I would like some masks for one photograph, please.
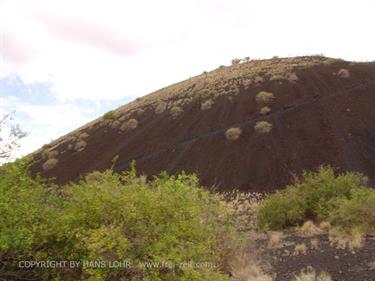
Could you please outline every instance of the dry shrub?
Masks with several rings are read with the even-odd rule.
[[[239,139],[240,136],[242,132],[243,131],[239,128],[232,128],[228,129],[225,133],[226,139],[232,141]]]
[[[307,269],[301,271],[299,275],[294,277],[293,281],[332,281],[332,279],[330,275],[326,272],[323,271],[318,274],[316,272],[312,267],[308,267]]]
[[[303,243],[301,244],[297,244],[295,247],[294,251],[294,255],[302,255],[300,254],[306,255],[307,253],[307,248],[305,244]]]
[[[300,227],[300,231],[303,235],[307,236],[311,236],[320,234],[321,232],[321,230],[310,220],[308,221],[307,221]]]
[[[78,152],[83,151],[87,145],[87,142],[83,140],[80,140],[75,144],[74,149]]]
[[[319,226],[320,229],[326,232],[329,232],[331,229],[331,224],[329,222],[325,221],[324,221],[320,223]]]
[[[155,108],[155,112],[156,114],[160,114],[164,112],[166,110],[167,106],[168,105],[164,102],[158,102]]]
[[[77,137],[80,139],[84,139],[90,136],[89,135],[89,134],[85,132],[83,133],[82,133]]]
[[[259,103],[264,103],[264,104],[272,102],[274,99],[275,98],[273,93],[268,92],[264,91],[259,92],[256,96],[256,102]]]
[[[337,228],[332,228],[329,233],[329,236],[330,244],[338,249],[346,249],[347,247],[351,250],[350,251],[354,252],[362,247],[363,247],[365,235],[360,229],[356,228],[352,229],[351,233],[349,234]]]
[[[211,99],[209,99],[207,100],[201,104],[201,108],[202,110],[206,110],[211,109],[214,103],[215,102]]]
[[[133,119],[130,119],[126,122],[121,125],[120,129],[122,132],[126,132],[136,129],[138,126],[138,121],[136,119],[132,118]]]
[[[173,106],[170,110],[170,115],[171,113],[172,118],[177,118],[183,111],[181,107],[177,106]]]
[[[295,82],[299,80],[298,76],[297,75],[295,72],[293,72],[288,75],[288,80],[291,82]]]
[[[269,133],[272,129],[272,124],[266,121],[259,121],[255,124],[254,128],[257,133],[262,133],[260,134]]]
[[[114,129],[118,128],[121,124],[121,122],[117,120],[113,121],[111,124],[111,128]]]
[[[268,243],[268,248],[276,248],[281,245],[280,244],[282,240],[283,234],[282,232],[274,231],[268,233],[269,240]]]
[[[241,192],[237,190],[226,192],[220,193],[221,203],[226,210],[230,213],[234,220],[235,228],[241,233],[257,229],[256,210],[263,197],[263,194],[254,192]]]
[[[269,114],[271,112],[271,108],[267,106],[263,107],[262,107],[260,111],[260,114],[265,115]]]
[[[50,158],[52,159],[48,159],[43,165],[43,167],[42,165],[44,171],[48,171],[54,168],[58,164],[58,160],[54,158]]]
[[[227,262],[228,270],[232,276],[231,280],[236,281],[273,281],[272,277],[265,273],[263,267],[264,265],[260,259],[260,255],[254,244],[254,241],[249,240],[245,242],[234,248],[232,252],[227,257]]]
[[[338,77],[343,78],[348,78],[350,77],[350,73],[348,69],[340,69],[337,74]]]
[[[49,159],[56,158],[59,154],[59,152],[55,150],[50,151],[46,150],[44,152],[43,150],[42,157],[45,158]]]
[[[319,246],[319,240],[317,239],[311,239],[310,241],[311,247],[311,249],[316,250],[318,250]]]

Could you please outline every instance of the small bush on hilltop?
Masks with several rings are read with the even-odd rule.
[[[366,187],[367,180],[364,176],[352,172],[348,172],[335,176],[334,171],[330,166],[322,166],[315,172],[304,172],[302,181],[290,186],[271,195],[264,201],[260,205],[257,211],[259,227],[269,229],[281,229],[289,226],[298,225],[308,220],[321,221],[328,221],[346,232],[355,227],[367,232],[374,232],[375,218],[375,191]]]
[[[88,176],[80,182],[55,189],[48,188],[47,183],[31,177],[28,171],[26,162],[5,165],[0,171],[0,239],[1,277],[14,279],[57,280],[74,280],[151,280],[228,280],[228,276],[222,271],[221,262],[225,252],[222,246],[226,233],[233,234],[230,217],[220,204],[219,197],[211,194],[199,186],[197,178],[183,173],[177,176],[169,176],[165,173],[148,182],[142,177],[136,176],[135,170],[121,174],[114,174],[111,170],[101,173],[95,171],[95,176]],[[70,269],[38,268],[23,270],[18,267],[18,262],[23,260],[51,260],[88,262],[93,261],[102,261],[105,267]],[[109,268],[109,262],[119,261],[128,260],[132,263],[130,268],[119,267]],[[195,263],[205,263],[210,266],[194,266]],[[192,262],[193,266],[181,266],[185,262]],[[162,266],[163,261],[176,267]],[[64,273],[68,273],[69,277],[64,277]]]

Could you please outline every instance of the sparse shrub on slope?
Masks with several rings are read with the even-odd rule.
[[[271,112],[271,108],[267,106],[263,107],[262,107],[260,111],[260,114],[265,115],[269,114]]]
[[[221,207],[218,197],[199,187],[197,177],[184,174],[177,176],[169,176],[165,173],[149,182],[142,177],[137,177],[134,169],[122,174],[116,174],[109,170],[103,173],[95,172],[95,176],[87,177],[79,183],[68,185],[55,190],[50,188],[42,181],[32,179],[27,170],[26,163],[12,164],[0,168],[0,240],[1,278],[21,279],[25,277],[35,280],[68,280],[62,275],[68,271],[71,280],[187,280],[197,281],[204,280],[221,281],[228,280],[228,276],[222,272],[221,261],[225,253],[222,246],[225,233],[231,233],[231,221],[225,210]],[[102,261],[104,267],[71,269],[38,268],[23,270],[18,266],[18,262],[24,260],[66,260],[83,262]],[[117,267],[109,269],[109,262],[125,260],[131,261],[131,268]],[[193,266],[183,267],[182,262],[192,262]],[[209,264],[200,268],[196,264]],[[163,262],[169,263],[163,266]]]
[[[264,104],[269,103],[275,99],[273,98],[275,98],[273,93],[268,92],[264,91],[259,92],[256,96],[256,102],[258,103],[262,103]]]
[[[351,228],[356,227],[362,229],[367,232],[373,232],[375,219],[375,191],[366,187],[367,178],[359,174],[351,172],[347,172],[336,176],[333,169],[328,166],[322,166],[315,172],[304,172],[302,181],[289,186],[285,190],[280,190],[270,196],[264,201],[260,205],[258,209],[258,221],[261,228],[276,229],[281,229],[290,226],[301,224],[310,219],[316,221],[328,221],[344,230],[350,231]]]
[[[201,109],[203,110],[207,110],[211,108],[213,106],[214,102],[212,99],[209,99],[207,100],[201,104]]]
[[[170,109],[170,113],[172,117],[173,118],[177,118],[183,111],[181,107],[179,106],[174,106]]]
[[[54,158],[50,158],[52,159],[48,159],[45,163],[44,161],[43,167],[42,165],[44,171],[47,171],[53,169],[58,164],[58,160]]]
[[[136,119],[132,118],[125,122],[120,126],[120,130],[124,132],[128,132],[137,128],[138,126],[138,121]]]
[[[268,133],[272,130],[272,124],[266,121],[259,121],[255,123],[254,129],[256,132],[261,134]]]
[[[348,78],[350,77],[350,73],[348,69],[340,69],[337,74],[340,78]]]
[[[227,130],[225,134],[226,135],[226,139],[233,141],[239,139],[240,136],[242,132],[240,128],[231,128]]]

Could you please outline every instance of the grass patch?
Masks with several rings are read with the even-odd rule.
[[[115,112],[116,111],[111,110],[104,114],[102,118],[104,118],[102,119],[106,121],[108,120],[112,120],[116,119],[117,115]]]
[[[158,102],[155,108],[155,110],[154,108],[156,114],[160,114],[164,112],[166,110],[167,106],[168,105],[164,102]]]
[[[262,134],[267,133],[269,133],[272,129],[272,124],[266,121],[257,121],[254,127],[255,132]]]
[[[84,150],[87,145],[87,142],[83,140],[79,140],[75,143],[74,147],[75,151],[80,152]]]
[[[228,129],[225,133],[226,139],[232,141],[239,139],[240,135],[242,134],[242,130],[239,128],[232,128]]]

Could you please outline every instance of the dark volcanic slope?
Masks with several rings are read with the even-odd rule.
[[[181,170],[196,172],[205,186],[216,186],[221,189],[235,188],[262,191],[282,187],[303,170],[315,169],[319,164],[330,164],[345,170],[359,171],[369,176],[373,184],[375,179],[375,63],[354,63],[321,57],[302,57],[296,58],[251,61],[228,67],[223,67],[160,90],[124,106],[44,147],[32,155],[37,162],[32,169],[50,177],[55,177],[60,183],[78,179],[80,175],[91,171],[109,168],[114,157],[119,156],[114,168],[118,170],[126,169],[132,159],[137,161],[138,170],[150,176],[166,170],[173,174]],[[243,132],[237,140],[227,141],[225,131],[231,127],[239,127]],[[273,126],[269,133],[259,133],[253,128],[258,121],[267,121]],[[256,95],[261,91],[274,93],[274,99],[269,103],[256,102]],[[272,110],[263,116],[259,110],[266,105]]]

